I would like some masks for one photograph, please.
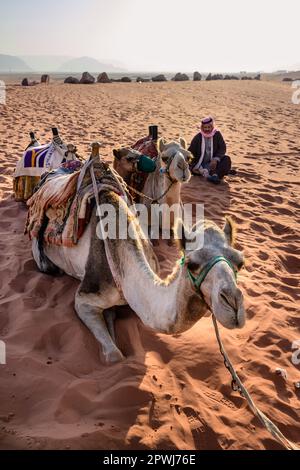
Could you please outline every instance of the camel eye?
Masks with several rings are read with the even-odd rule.
[[[188,269],[192,271],[196,271],[199,267],[200,265],[194,262],[190,261],[188,264]]]
[[[243,267],[244,265],[244,261],[241,261],[241,262],[237,264],[237,268],[239,272]]]

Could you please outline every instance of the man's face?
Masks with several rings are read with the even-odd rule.
[[[214,127],[214,126],[213,122],[210,123],[202,124],[201,128],[202,130],[205,134],[209,134],[213,131]]]

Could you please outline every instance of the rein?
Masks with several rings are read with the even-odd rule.
[[[249,406],[254,415],[258,417],[262,424],[275,439],[279,443],[288,450],[300,450],[298,446],[283,435],[279,429],[256,405],[247,389],[242,382],[237,373],[226,352],[220,336],[216,317],[212,312],[212,319],[220,352],[224,360],[224,364],[230,373],[232,378],[231,386],[234,391],[238,391],[242,398],[246,399]],[[226,262],[233,272],[237,280],[237,272],[232,263],[228,259],[223,256],[216,256],[209,261],[203,268],[197,276],[194,276],[187,267],[187,273],[189,278],[197,292],[199,292],[203,298],[203,296],[200,290],[201,285],[212,268],[218,263],[222,261]],[[183,267],[185,263],[185,256],[183,256],[180,261],[180,265]]]
[[[167,188],[160,196],[156,198],[152,198],[143,193],[144,192],[139,191],[130,185],[126,183],[126,187],[132,191],[140,196],[145,198],[151,202],[152,203],[156,203],[160,201],[167,194],[171,188],[177,181],[171,178],[169,170],[172,160],[174,156],[170,156],[172,157],[169,157],[167,163],[166,162],[166,167],[163,172],[160,173],[162,174],[166,174],[170,182],[169,186]]]
[[[165,196],[173,185],[174,183],[174,181],[171,182],[171,183],[165,191],[157,198],[152,198],[134,188],[128,184],[126,182],[126,188],[128,188],[140,196],[145,198],[151,201],[151,203],[153,203],[157,202]]]
[[[153,203],[155,203],[161,200],[169,191],[173,185],[176,181],[170,178],[169,173],[168,176],[170,183],[166,190],[158,197],[156,198],[152,198],[148,196],[142,192],[139,191],[130,185],[126,183],[126,187],[140,196],[145,198]]]

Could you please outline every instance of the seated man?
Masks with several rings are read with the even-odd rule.
[[[220,131],[215,127],[213,117],[209,117],[202,120],[200,133],[199,133],[194,137],[188,150],[191,152],[194,157],[191,166],[192,174],[204,176],[209,181],[218,185],[225,175],[229,174],[231,167],[231,159],[226,154],[226,144]]]

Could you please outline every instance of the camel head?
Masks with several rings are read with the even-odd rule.
[[[199,238],[202,246],[197,249],[189,250],[184,235],[182,242],[182,247],[185,248],[185,268],[187,269],[189,280],[193,286],[198,295],[202,297],[208,307],[222,325],[228,329],[241,328],[245,325],[246,317],[242,293],[236,282],[236,274],[244,266],[244,260],[243,253],[234,247],[234,227],[231,220],[227,218],[223,231],[212,222],[205,222],[196,231],[205,230]],[[189,239],[194,238],[189,233]]]
[[[120,175],[124,179],[130,176],[136,169],[136,164],[140,157],[142,153],[130,148],[124,147],[119,149],[114,149],[113,152],[114,158],[113,167]]]
[[[189,163],[192,157],[191,153],[187,150],[187,146],[186,141],[182,138],[179,139],[179,142],[173,141],[166,143],[162,138],[158,140],[157,146],[160,158],[162,162],[162,166],[168,174],[171,180],[178,182],[189,182],[191,175],[189,168]]]
[[[67,149],[65,153],[66,162],[67,161],[73,161],[77,159],[77,148],[72,144],[68,144],[66,147]]]

